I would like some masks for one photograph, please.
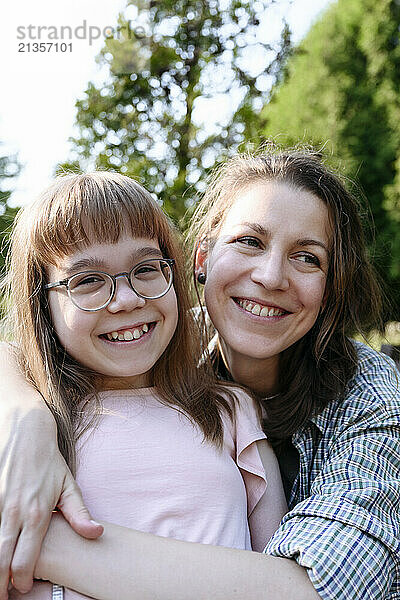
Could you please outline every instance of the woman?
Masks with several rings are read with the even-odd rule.
[[[266,555],[182,543],[106,525],[105,534],[94,543],[80,539],[59,516],[53,518],[35,574],[99,598],[318,598],[396,598],[399,592],[399,431],[400,401],[393,366],[371,350],[348,339],[345,333],[370,326],[380,316],[380,295],[367,259],[355,202],[339,180],[314,157],[306,154],[272,154],[238,157],[227,163],[215,178],[195,215],[198,246],[195,271],[199,283],[204,285],[205,303],[218,334],[212,341],[212,355],[218,375],[248,386],[259,398],[264,410],[264,427],[278,454],[290,510],[266,548]],[[33,391],[27,392],[10,357],[4,357],[2,380],[12,407],[3,407],[3,431],[14,433],[22,428],[31,441],[38,433],[47,440],[35,442],[35,451],[57,457],[54,468],[46,458],[28,455],[30,464],[17,458],[29,451],[21,433],[3,454],[7,465],[5,478],[10,480],[4,505],[3,578],[17,537],[21,530],[12,565],[15,585],[29,589],[29,567],[37,552],[37,541],[48,523],[45,509],[27,512],[37,518],[31,529],[22,515],[31,503],[8,498],[23,495],[14,477],[23,471],[24,491],[36,504],[54,506],[61,491],[61,508],[80,533],[94,537],[100,532],[78,517],[83,510],[70,478],[55,450],[55,436],[49,435],[50,423]],[[51,477],[51,482],[40,494],[37,483],[25,471],[38,468],[41,478]],[[87,574],[92,568],[97,575],[89,582]]]

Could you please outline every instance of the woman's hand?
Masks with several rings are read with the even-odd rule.
[[[0,600],[6,600],[10,575],[15,587],[22,592],[29,591],[32,584],[33,570],[54,508],[58,506],[74,530],[82,536],[93,539],[101,535],[103,528],[90,520],[90,516],[83,502],[80,491],[58,449],[56,426],[53,418],[39,395],[25,381],[7,347],[3,343],[0,347],[0,509],[1,516],[0,531]]]

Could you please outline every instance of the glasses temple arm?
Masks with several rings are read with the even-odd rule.
[[[67,284],[67,280],[63,280],[61,281],[55,282],[53,283],[45,284],[44,288],[47,289],[51,289],[62,285],[66,286]]]

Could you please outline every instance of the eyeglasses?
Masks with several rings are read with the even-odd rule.
[[[46,284],[44,289],[51,289],[61,286],[65,286],[69,297],[75,306],[83,311],[94,312],[102,309],[109,305],[115,295],[117,278],[126,277],[133,291],[140,297],[146,299],[156,299],[162,297],[170,290],[173,280],[173,269],[174,259],[148,259],[137,264],[128,272],[123,272],[113,275],[98,271],[91,271],[81,272],[61,281]]]

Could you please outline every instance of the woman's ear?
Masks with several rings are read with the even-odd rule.
[[[195,259],[194,272],[197,280],[200,274],[206,275],[207,266],[208,248],[208,241],[206,237],[203,237],[199,242],[196,249],[195,255]]]

